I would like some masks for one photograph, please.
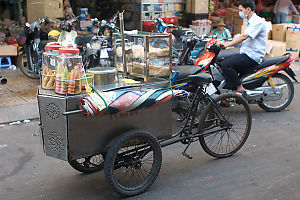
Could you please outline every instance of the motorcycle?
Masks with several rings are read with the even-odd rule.
[[[27,23],[25,25],[24,30],[19,33],[16,39],[19,46],[21,47],[18,52],[17,65],[24,74],[30,78],[37,79],[39,78],[39,73],[41,69],[42,60],[42,56],[43,50],[46,44],[49,42],[47,33],[45,33],[41,30],[40,25],[46,21],[47,17],[34,21],[30,23],[31,24]]]
[[[86,60],[84,60],[84,61],[86,68],[90,68],[98,66],[107,67],[115,66],[114,65],[114,48],[113,50],[114,44],[114,35],[118,35],[120,31],[119,27],[116,26],[116,19],[118,15],[118,14],[119,13],[115,14],[113,18],[108,22],[105,20],[100,21],[97,19],[92,19],[92,21],[95,26],[99,26],[99,30],[97,33],[97,35],[92,37],[84,49],[84,53]]]
[[[75,40],[77,37],[77,32],[73,30],[73,24],[76,20],[77,22],[78,17],[75,18],[66,20],[62,22],[61,22],[60,26],[62,31],[61,32],[57,41],[57,42],[63,46],[68,46],[77,47],[76,42],[75,44]]]
[[[280,57],[266,59],[251,71],[246,74],[241,74],[240,79],[243,86],[246,90],[245,98],[249,104],[257,104],[266,111],[273,112],[277,112],[285,109],[292,102],[294,95],[294,86],[290,78],[297,82],[296,76],[290,66],[294,59],[290,57],[292,55],[288,53]],[[226,50],[221,51],[221,47],[216,46],[217,40],[213,37],[206,46],[207,52],[198,59],[195,65],[201,68],[201,71],[209,71],[213,78],[213,83],[220,93],[225,93],[229,91],[226,87],[226,83],[222,74],[222,71],[219,65],[223,60],[230,56],[239,54],[239,49],[235,49],[226,51]],[[289,77],[282,73],[284,71]]]

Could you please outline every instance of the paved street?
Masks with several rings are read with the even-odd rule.
[[[267,113],[255,105],[251,106],[253,114],[253,124],[250,136],[243,148],[233,157],[220,160],[216,160],[205,153],[197,142],[193,144],[189,151],[193,157],[191,161],[181,155],[185,146],[178,144],[163,149],[163,164],[158,178],[149,190],[144,194],[128,199],[194,199],[217,200],[291,200],[300,199],[300,116],[300,84],[295,84],[295,96],[291,105],[285,111],[277,113]],[[29,200],[44,199],[55,200],[82,199],[86,200],[107,199],[120,199],[121,197],[112,191],[105,181],[103,172],[88,175],[84,175],[72,169],[67,162],[61,161],[44,155],[41,148],[38,132],[38,121],[34,120],[27,123],[22,123],[18,125],[0,125],[0,200],[13,200],[20,199]]]

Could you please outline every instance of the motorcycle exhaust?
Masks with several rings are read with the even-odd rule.
[[[257,88],[254,90],[246,90],[246,94],[245,98],[249,101],[257,101],[255,102],[264,101],[277,101],[281,99],[283,95],[283,88],[287,85],[282,85],[280,86],[276,86],[275,88],[269,87],[261,87]]]
[[[0,82],[3,86],[4,85],[7,83],[7,79],[5,78],[1,78]]]

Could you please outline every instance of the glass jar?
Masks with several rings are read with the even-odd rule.
[[[82,60],[82,56],[79,55],[79,49],[70,47],[63,47],[59,49],[59,54],[56,58],[56,83],[55,92],[59,94],[66,94],[71,95],[80,94],[81,92],[81,78]]]
[[[52,44],[50,45],[46,45],[45,47],[45,51],[42,56],[42,64],[41,83],[41,87],[44,89],[49,89],[54,90],[55,88],[55,71],[56,67],[55,58],[59,53],[59,49],[63,46],[60,45]]]

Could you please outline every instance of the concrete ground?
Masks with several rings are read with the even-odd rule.
[[[300,173],[299,169],[300,163],[300,136],[299,132],[300,124],[300,85],[295,83],[295,96],[293,102],[285,111],[277,113],[267,113],[255,105],[251,106],[253,117],[253,124],[250,136],[243,148],[232,157],[220,160],[216,160],[205,153],[197,142],[193,144],[189,151],[193,157],[192,161],[180,155],[185,146],[179,144],[173,145],[163,149],[163,164],[158,178],[149,190],[143,194],[127,199],[194,199],[217,200],[270,200],[291,200],[300,199]],[[13,121],[18,118],[21,109],[29,109],[23,114],[21,124],[15,125],[0,122],[0,199],[7,200],[23,199],[27,200],[46,199],[64,200],[69,199],[118,199],[122,198],[110,188],[105,181],[103,172],[88,175],[84,175],[72,169],[67,162],[44,156],[40,143],[37,120],[23,121],[25,119],[37,117],[36,102],[17,106],[0,107],[0,119],[6,118],[6,122]],[[3,109],[11,113],[10,117],[4,114]],[[298,75],[300,75],[297,66],[295,69]]]

